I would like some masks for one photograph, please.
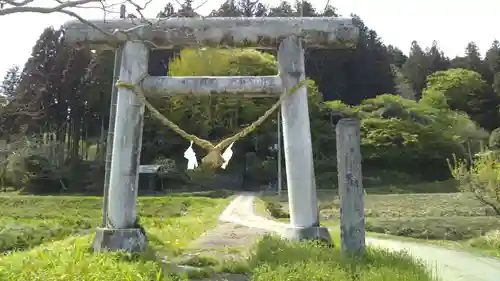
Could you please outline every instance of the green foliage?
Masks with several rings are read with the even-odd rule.
[[[477,72],[465,69],[457,68],[443,71],[438,71],[432,74],[427,77],[427,86],[424,90],[422,100],[430,99],[434,103],[437,95],[436,93],[442,93],[446,99],[447,104],[453,109],[465,111],[469,111],[473,108],[478,106],[480,97],[482,94],[485,86],[485,82]],[[426,97],[426,95],[430,95],[432,97]]]
[[[275,59],[272,55],[249,49],[222,49],[206,48],[204,49],[186,49],[182,50],[178,57],[169,63],[169,74],[173,76],[198,76],[202,75],[219,76],[234,76],[238,75],[249,76],[276,75],[278,71]]]
[[[460,182],[460,187],[463,192],[471,192],[480,202],[493,208],[498,215],[500,215],[500,163],[499,156],[491,151],[484,151],[476,156],[471,163],[456,157],[449,164],[450,169],[454,178]]]
[[[338,115],[346,117],[355,117],[357,111],[350,106],[345,104],[341,101],[337,100],[332,100],[334,101],[325,101],[325,104],[329,111],[335,115],[339,114]]]
[[[434,89],[425,89],[423,93],[420,103],[435,108],[441,109],[445,109],[449,108],[447,97],[444,95],[445,94]]]
[[[426,104],[416,102],[396,95],[384,94],[372,99],[364,100],[359,106],[351,107],[345,105],[338,101],[325,103],[327,107],[334,113],[340,112],[345,117],[358,117],[361,121],[361,141],[364,164],[369,167],[381,167],[420,174],[429,179],[436,180],[445,179],[450,175],[445,161],[453,154],[466,155],[465,145],[468,141],[484,139],[486,132],[480,128],[465,114],[447,109],[433,107]]]
[[[500,230],[493,230],[486,233],[486,234],[479,237],[476,237],[468,241],[468,245],[472,247],[484,250],[488,253],[492,254],[495,256],[500,257]]]
[[[490,85],[486,83],[478,72],[471,70],[460,68],[454,68],[444,71],[438,71],[427,77],[427,87],[423,92],[421,103],[429,105],[436,108],[445,109],[449,108],[453,110],[465,112],[473,120],[481,125],[481,126],[490,130],[496,127],[498,117],[498,111],[496,108],[499,102],[499,97],[494,92]]]
[[[361,141],[363,157],[365,161],[374,165],[374,166],[382,164],[386,167],[390,167],[404,169],[408,171],[419,171],[429,177],[435,179],[447,179],[445,158],[455,153],[462,155],[464,154],[463,147],[458,143],[454,142],[452,138],[430,127],[416,123],[395,118],[383,119],[370,118],[363,120],[361,125],[362,141]]]
[[[489,139],[489,148],[492,149],[496,149],[494,150],[500,149],[500,128],[497,128],[491,132]]]
[[[32,143],[26,142],[23,146],[10,154],[6,160],[5,173],[6,179],[15,187],[29,193],[50,193],[60,191],[61,187],[58,180],[59,180],[54,166],[50,163],[48,159],[41,154],[38,147]]]

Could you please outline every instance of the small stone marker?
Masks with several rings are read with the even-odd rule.
[[[357,119],[345,118],[339,121],[336,126],[337,158],[337,163],[339,187],[340,207],[341,235],[341,247],[344,252],[355,254],[363,252],[365,245],[364,209],[362,177],[360,145],[360,124]]]

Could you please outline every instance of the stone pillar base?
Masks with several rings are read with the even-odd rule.
[[[317,240],[325,243],[329,246],[334,246],[328,229],[327,227],[320,226],[318,227],[309,227],[305,228],[299,227],[292,227],[286,228],[282,236],[288,239],[299,241],[306,240]]]
[[[97,228],[92,244],[92,247],[95,252],[108,251],[116,251],[123,250],[129,252],[141,252],[145,250],[147,245],[147,239],[145,234],[139,228],[125,229]]]

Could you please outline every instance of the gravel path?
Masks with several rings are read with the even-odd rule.
[[[370,237],[366,237],[367,244],[373,247],[379,247],[396,251],[405,250],[414,257],[419,259],[426,263],[439,277],[441,281],[500,281],[500,259],[486,257],[458,250],[449,249],[442,247],[407,241],[400,241]],[[255,196],[251,194],[242,194],[234,199],[220,216],[219,221],[245,226],[260,234],[264,231],[278,234],[282,234],[288,224],[267,219],[256,215],[254,209],[254,204]]]

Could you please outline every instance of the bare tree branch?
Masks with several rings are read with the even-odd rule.
[[[110,42],[111,44],[115,41],[115,37],[110,33],[100,28],[94,24],[72,11],[68,10],[70,8],[97,8],[95,7],[83,7],[83,5],[91,3],[100,3],[101,5],[100,9],[102,9],[106,15],[109,8],[100,0],[74,0],[68,1],[54,0],[59,4],[53,7],[45,7],[29,6],[27,5],[33,3],[34,0],[23,0],[22,2],[18,2],[14,0],[0,0],[0,3],[9,5],[14,7],[4,8],[0,8],[0,16],[18,13],[28,13],[26,12],[47,14],[54,13],[62,13],[77,19],[83,23],[88,25],[97,30],[105,35],[110,38]]]
[[[8,0],[3,1],[7,4],[18,7],[20,6],[24,6],[34,1],[35,0],[26,0],[22,2],[17,2],[9,0]]]
[[[25,0],[21,2],[17,2],[12,0],[2,0],[1,2],[14,7],[8,8],[0,9],[0,16],[12,14],[17,13],[24,13],[28,12],[49,14],[48,13],[62,12],[65,9],[80,6],[89,3],[95,2],[96,3],[101,1],[99,0],[77,0],[65,2],[53,7],[42,7],[26,6],[35,0]]]

